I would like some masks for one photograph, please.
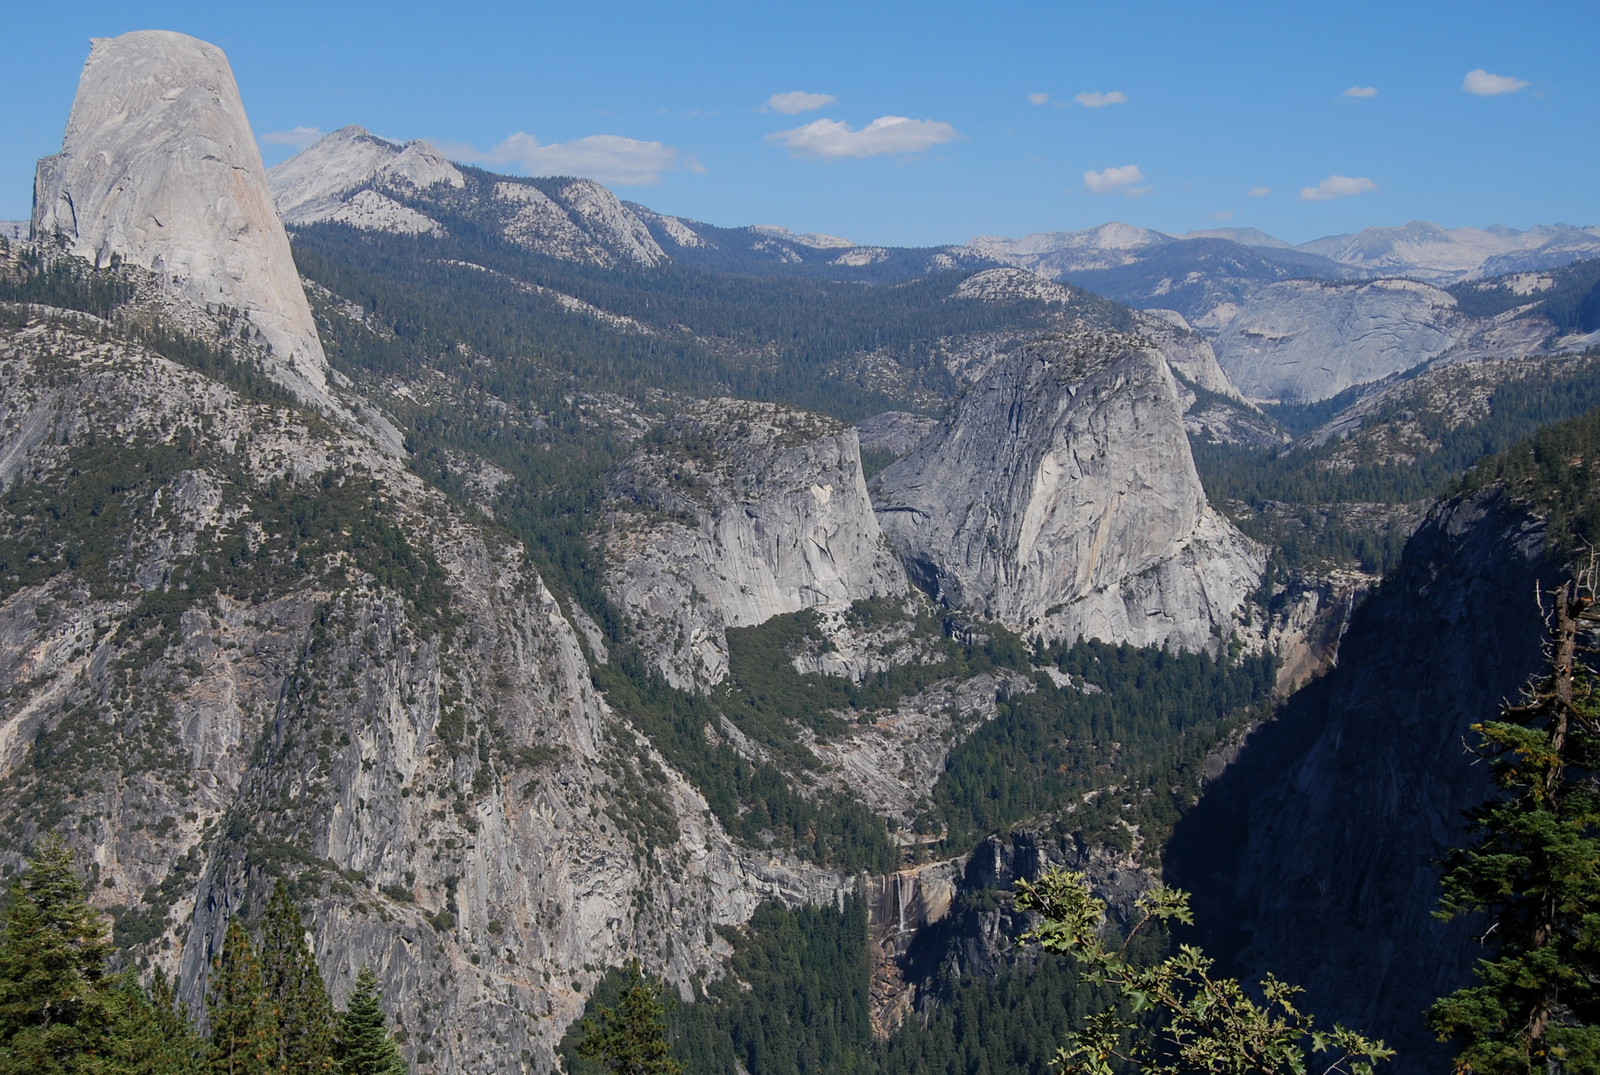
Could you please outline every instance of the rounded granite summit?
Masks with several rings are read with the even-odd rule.
[[[149,30],[92,40],[59,154],[38,161],[32,222],[35,237],[58,236],[70,252],[104,266],[114,257],[153,270],[188,301],[231,307],[245,313],[271,349],[271,374],[307,399],[326,399],[326,360],[228,60],[217,46],[176,32]]]

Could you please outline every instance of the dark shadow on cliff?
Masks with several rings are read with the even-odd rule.
[[[1496,714],[1503,699],[1514,698],[1539,664],[1543,626],[1535,599],[1535,585],[1552,585],[1561,572],[1545,555],[1544,525],[1493,490],[1437,508],[1408,543],[1397,571],[1357,611],[1339,652],[1339,665],[1283,703],[1277,719],[1256,730],[1237,759],[1177,827],[1165,859],[1168,881],[1194,892],[1195,938],[1231,972],[1253,981],[1269,971],[1306,988],[1305,1009],[1383,1038],[1399,1051],[1390,1074],[1447,1070],[1449,1051],[1434,1041],[1421,1016],[1434,999],[1468,982],[1480,949],[1468,920],[1444,924],[1431,917],[1439,896],[1437,858],[1465,836],[1463,812],[1488,794],[1487,771],[1464,750],[1470,724]]]

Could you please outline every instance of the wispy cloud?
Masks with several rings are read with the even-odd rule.
[[[858,131],[841,121],[820,119],[796,128],[768,134],[766,139],[784,144],[793,156],[829,159],[852,158],[917,153],[962,137],[952,125],[945,122],[884,115]]]
[[[1367,178],[1332,175],[1315,186],[1302,188],[1298,198],[1303,201],[1327,201],[1343,197],[1354,196],[1377,189],[1379,185]]]
[[[638,140],[614,135],[594,135],[565,142],[543,145],[532,135],[520,132],[510,136],[485,154],[463,147],[456,159],[495,166],[514,165],[532,175],[572,175],[623,186],[652,185],[661,182],[663,173],[677,170],[680,153],[678,149],[659,142]],[[685,162],[690,171],[702,170],[691,157]]]
[[[785,114],[794,115],[818,109],[830,104],[838,103],[834,95],[797,91],[784,93],[774,94],[768,100],[763,110],[774,111]]]
[[[1028,101],[1033,104],[1039,106],[1046,104],[1049,100],[1050,95],[1045,92],[1036,92],[1028,95]]]
[[[259,142],[271,145],[284,145],[294,147],[297,151],[303,149],[321,139],[324,134],[319,128],[303,126],[298,126],[291,129],[260,135]]]
[[[1229,220],[1233,218],[1235,214],[1231,211],[1219,211],[1208,214],[1208,219],[1223,221]]]
[[[1120,91],[1112,91],[1107,93],[1093,92],[1086,92],[1075,95],[1074,100],[1084,107],[1095,108],[1127,102],[1128,98],[1126,94]]]
[[[1378,93],[1378,88],[1371,86],[1355,86],[1353,85],[1342,92],[1343,96],[1359,99],[1365,99],[1375,97]]]
[[[1146,178],[1143,172],[1136,165],[1130,164],[1119,167],[1108,167],[1100,171],[1088,171],[1084,173],[1084,186],[1090,193],[1100,195],[1119,193],[1132,197],[1136,197],[1149,191],[1149,187],[1134,187]]]
[[[1479,96],[1495,96],[1517,92],[1527,87],[1529,82],[1517,78],[1489,73],[1484,69],[1480,68],[1471,71],[1465,76],[1461,87],[1464,92]]]
[[[1272,188],[1265,186],[1259,186],[1249,190],[1247,195],[1253,198],[1259,198],[1269,196],[1272,192]]]

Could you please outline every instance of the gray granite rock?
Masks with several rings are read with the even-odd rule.
[[[1385,280],[1364,283],[1286,282],[1270,285],[1251,297],[1220,330],[1214,342],[1217,359],[1233,383],[1247,396],[1261,400],[1314,401],[1337,395],[1342,390],[1421,365],[1451,349],[1467,326],[1452,296],[1432,286],[1408,280]]]
[[[58,233],[70,252],[104,266],[116,258],[148,268],[193,302],[232,308],[244,312],[270,349],[269,373],[306,399],[328,403],[326,360],[285,234],[270,197],[262,163],[227,59],[218,47],[172,31],[140,31],[92,41],[59,154],[38,162],[32,228],[41,239]]]
[[[906,577],[881,532],[866,491],[855,430],[822,416],[773,405],[725,399],[696,403],[636,449],[612,477],[607,488],[606,586],[614,602],[632,618],[646,649],[668,680],[679,686],[717,683],[727,672],[726,628],[759,624],[774,616],[827,603],[908,592]]]
[[[950,605],[980,611],[1029,634],[1202,648],[1227,637],[1262,568],[1263,552],[1208,507],[1190,456],[1176,384],[1164,360],[1139,337],[1086,329],[1029,345],[1004,357],[967,391],[939,431],[875,479],[872,495],[885,531],[901,551],[914,581]]]

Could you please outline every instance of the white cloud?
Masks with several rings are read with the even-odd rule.
[[[499,166],[513,164],[533,175],[573,175],[624,186],[652,185],[661,181],[662,173],[677,170],[680,150],[659,142],[638,140],[614,135],[594,135],[561,143],[542,145],[531,135],[519,132],[504,140],[485,154],[463,154],[459,159]]]
[[[1299,197],[1301,201],[1322,201],[1357,195],[1377,189],[1378,185],[1366,177],[1355,178],[1336,175],[1331,175],[1316,186],[1302,188]]]
[[[814,110],[837,102],[837,98],[831,95],[798,91],[774,94],[768,100],[764,109],[792,115]]]
[[[1035,105],[1041,106],[1047,103],[1049,99],[1049,94],[1044,92],[1036,92],[1028,95],[1028,101]]]
[[[856,131],[842,121],[820,119],[793,129],[775,132],[766,136],[769,141],[782,142],[796,157],[841,158],[865,158],[878,155],[916,153],[961,137],[951,123],[894,116],[885,116],[874,120],[864,128]]]
[[[297,151],[303,149],[319,140],[323,137],[323,131],[314,127],[298,126],[288,130],[268,133],[260,136],[259,141],[271,145],[285,145],[294,147]]]
[[[1520,91],[1530,85],[1527,81],[1507,76],[1492,74],[1480,68],[1471,71],[1465,76],[1461,87],[1464,92],[1480,96],[1496,96]]]
[[[1089,192],[1098,195],[1122,193],[1132,196],[1137,196],[1148,191],[1148,187],[1136,188],[1132,185],[1143,181],[1146,177],[1136,165],[1131,164],[1119,167],[1108,167],[1099,172],[1089,171],[1084,173],[1084,184]]]
[[[1249,197],[1258,198],[1269,196],[1272,192],[1270,187],[1263,186],[1259,186],[1251,189],[1247,192]]]
[[[1223,221],[1228,220],[1233,218],[1235,214],[1231,211],[1219,211],[1208,214],[1208,219]]]
[[[1355,86],[1353,85],[1342,92],[1343,96],[1360,99],[1365,99],[1375,97],[1378,93],[1377,88],[1372,86]]]
[[[1097,108],[1109,105],[1123,103],[1128,100],[1127,95],[1120,91],[1112,91],[1107,93],[1093,92],[1078,93],[1073,99],[1084,107]]]

